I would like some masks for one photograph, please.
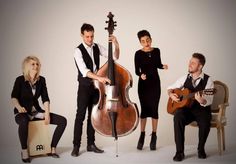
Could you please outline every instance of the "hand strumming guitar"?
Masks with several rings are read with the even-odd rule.
[[[172,89],[170,90],[168,90],[168,94],[171,99],[175,102],[179,102],[180,101],[179,96],[175,93],[174,93]]]

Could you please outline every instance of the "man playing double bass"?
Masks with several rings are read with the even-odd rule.
[[[174,132],[176,147],[176,153],[172,160],[177,161],[181,161],[185,158],[184,151],[184,136],[185,126],[192,122],[192,121],[196,121],[198,125],[199,129],[198,157],[198,158],[202,159],[206,159],[206,155],[204,147],[210,130],[211,112],[210,105],[212,104],[213,96],[211,95],[202,95],[198,92],[202,90],[213,88],[214,86],[212,79],[208,75],[203,73],[202,69],[205,63],[205,58],[202,54],[198,53],[194,53],[191,58],[189,62],[188,68],[189,73],[179,79],[172,85],[168,87],[168,94],[171,99],[175,102],[179,102],[180,98],[177,94],[172,91],[177,88],[181,89],[185,88],[189,89],[191,92],[195,92],[194,99],[190,106],[184,107],[175,111],[174,116]]]
[[[96,153],[103,153],[104,151],[96,147],[95,143],[95,131],[91,123],[91,114],[95,93],[95,89],[94,85],[93,80],[97,80],[102,83],[110,83],[110,81],[107,77],[103,77],[96,75],[96,71],[100,68],[100,55],[106,57],[108,56],[108,52],[106,48],[105,48],[99,44],[93,42],[94,38],[94,28],[92,25],[84,23],[81,28],[81,36],[83,41],[75,50],[74,57],[76,65],[78,69],[78,79],[79,83],[77,95],[77,111],[74,126],[74,133],[73,144],[74,146],[71,155],[75,157],[79,156],[79,151],[81,143],[82,130],[83,126],[83,121],[84,121],[87,109],[88,109],[87,130],[87,151],[92,151]],[[108,40],[115,45],[115,50],[113,54],[113,59],[119,59],[119,44],[115,36],[111,35]]]

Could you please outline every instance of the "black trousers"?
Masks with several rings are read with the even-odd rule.
[[[184,108],[177,110],[174,116],[174,129],[176,148],[177,152],[181,153],[184,152],[184,147],[185,135],[184,137],[185,130],[185,126],[189,124],[193,121],[196,121],[198,125],[199,129],[199,131],[198,138],[199,136],[198,149],[199,151],[204,150],[205,145],[210,129],[211,113],[210,108],[206,107],[207,108],[201,107],[194,107],[190,108]]]
[[[27,149],[28,131],[28,124],[30,120],[28,116],[28,114],[24,113],[20,113],[16,115],[15,118],[16,123],[19,125],[18,129],[18,133],[22,149]],[[61,137],[64,132],[65,128],[67,124],[67,121],[65,117],[52,113],[50,113],[50,124],[53,124],[58,126],[56,127],[52,138],[51,147],[56,147]],[[31,121],[39,120],[41,119],[34,119]]]
[[[77,111],[74,126],[74,132],[73,145],[76,146],[80,147],[81,142],[81,138],[83,129],[83,124],[86,114],[87,109],[88,111],[87,124],[87,145],[91,145],[94,144],[95,140],[95,131],[92,125],[91,120],[91,114],[93,105],[94,97],[95,90],[94,85],[87,86],[83,85],[79,85],[78,91],[77,94]]]

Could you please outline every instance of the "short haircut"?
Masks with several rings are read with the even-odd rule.
[[[81,34],[84,34],[84,31],[94,31],[94,27],[92,25],[85,23],[81,26]]]
[[[203,67],[205,64],[206,60],[204,55],[200,53],[193,53],[192,57],[195,58],[197,58]]]
[[[150,33],[146,30],[142,30],[138,32],[137,35],[139,40],[139,42],[141,38],[145,36],[148,36],[150,39],[151,37]]]

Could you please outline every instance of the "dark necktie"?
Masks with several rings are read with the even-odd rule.
[[[197,86],[196,83],[197,80],[201,78],[199,77],[196,79],[192,79],[192,84],[194,88]]]

